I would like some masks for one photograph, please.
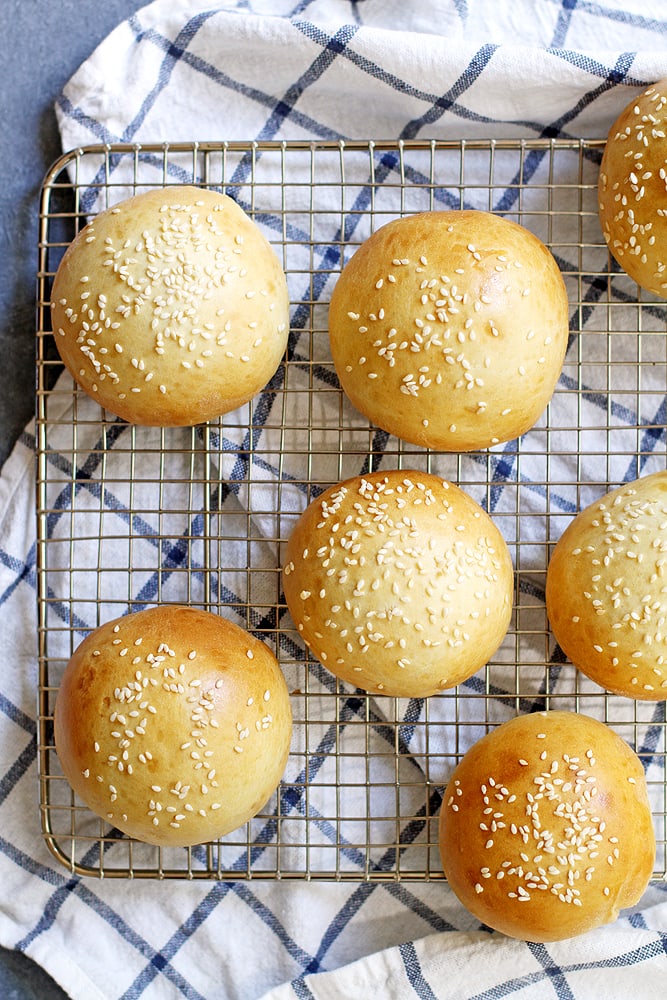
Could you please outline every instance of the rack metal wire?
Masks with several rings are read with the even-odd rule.
[[[38,756],[42,832],[54,856],[73,873],[105,878],[442,880],[436,827],[443,784],[465,749],[492,726],[517,713],[545,707],[571,708],[605,720],[636,748],[646,765],[658,844],[654,878],[667,878],[665,703],[643,703],[608,695],[574,671],[553,645],[543,601],[548,554],[575,511],[620,482],[667,465],[665,426],[667,347],[665,304],[641,292],[610,260],[597,221],[596,188],[602,141],[559,140],[195,143],[90,146],[67,153],[49,171],[42,190],[39,238],[36,435],[37,592],[39,656]],[[536,233],[552,249],[565,278],[571,309],[571,342],[561,379],[546,413],[523,439],[471,455],[427,452],[379,432],[354,410],[339,390],[328,349],[326,304],[338,272],[363,239],[386,220],[420,210],[465,207],[489,210],[511,217]],[[191,849],[160,849],[129,840],[89,812],[73,795],[59,767],[53,744],[53,710],[62,670],[84,633],[105,619],[160,601],[191,603],[230,617],[259,636],[276,652],[290,685],[294,714],[294,743],[282,785],[265,809],[244,828],[218,842]],[[292,301],[292,331],[285,363],[264,393],[237,413],[195,429],[149,429],[126,425],[85,397],[62,371],[50,327],[49,301],[52,279],[71,237],[98,210],[146,188],[190,182],[227,191],[261,224],[285,267]],[[492,514],[511,548],[515,567],[515,610],[506,640],[484,670],[459,688],[424,701],[377,698],[339,684],[303,648],[281,597],[280,570],[283,545],[300,511],[323,487],[360,472],[390,466],[434,471],[464,487]]]

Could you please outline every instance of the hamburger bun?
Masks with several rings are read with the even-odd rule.
[[[173,186],[136,195],[103,212],[82,229],[66,251],[55,276],[51,299],[52,327],[61,359],[81,388],[112,413],[136,425],[187,426],[210,420],[239,407],[257,394],[275,374],[285,351],[289,329],[288,296],[285,276],[275,253],[253,220],[227,195],[190,186]]]
[[[412,444],[445,451],[471,451],[514,439],[532,428],[551,398],[562,368],[568,339],[568,301],[563,278],[551,253],[535,235],[516,223],[485,211],[429,211],[394,220],[377,230],[357,250],[342,271],[332,293],[329,312],[330,349],[341,386],[355,407],[377,426]]]
[[[631,100],[610,129],[603,153],[598,184],[599,216],[603,234],[609,250],[620,266],[641,287],[662,297],[667,297],[667,213],[665,207],[665,196],[667,149],[667,80],[662,80]]]
[[[602,687],[612,692],[640,700],[664,700],[667,696],[667,471],[661,471],[621,486],[587,507],[572,520],[554,547],[547,570],[546,605],[551,629],[562,650],[576,667]]]
[[[643,768],[634,750],[606,725],[587,716],[569,712],[552,711],[520,716],[497,727],[472,746],[455,769],[444,793],[440,822],[440,850],[444,872],[456,896],[479,921],[504,934],[527,941],[546,942],[570,938],[615,920],[620,909],[636,904],[649,883],[655,861],[656,843]]]
[[[265,805],[280,781],[287,759],[291,736],[291,710],[286,683],[274,656],[265,644],[220,616],[193,608],[163,605],[107,622],[90,633],[76,649],[65,670],[55,705],[55,747],[64,773],[77,795],[91,810],[131,837],[160,846],[189,846],[213,840],[243,825]]]
[[[485,511],[461,489],[437,476],[413,471],[394,470],[355,477],[330,487],[304,510],[288,539],[283,574],[284,594],[289,611],[307,647],[331,673],[350,684],[370,692],[396,696],[424,697],[457,685],[481,668],[501,644],[509,625],[513,600],[513,569],[509,550],[500,532]]]

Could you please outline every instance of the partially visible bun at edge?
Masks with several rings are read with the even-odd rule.
[[[659,471],[614,489],[576,514],[555,545],[547,567],[546,606],[551,629],[562,650],[579,670],[608,691],[638,700],[657,701],[667,698],[667,471]]]
[[[628,103],[609,130],[601,162],[598,185],[598,203],[601,228],[609,250],[620,266],[639,286],[663,298],[667,298],[667,209],[665,205],[665,165],[667,161],[667,80],[661,80],[646,89]]]

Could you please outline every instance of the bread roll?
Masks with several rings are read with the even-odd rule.
[[[164,605],[110,621],[97,628],[77,647],[66,668],[55,705],[55,746],[62,768],[74,791],[90,809],[132,838],[162,846],[186,846],[213,840],[241,826],[263,807],[279,783],[286,763],[291,739],[291,709],[286,683],[276,660],[267,646],[239,627],[215,614],[193,608]]]
[[[547,613],[554,636],[571,662],[590,678],[607,690],[641,700],[664,700],[667,696],[667,472],[661,471],[617,488],[579,513],[568,526],[554,548],[547,571],[546,594]]]
[[[525,228],[487,211],[433,211],[402,218],[384,225],[360,246],[343,270],[333,292],[328,315],[332,356],[341,386],[355,407],[377,426],[413,444],[446,451],[470,451],[513,439],[533,426],[549,402],[561,371],[568,340],[568,303],[564,282],[555,260],[542,242]]]
[[[643,769],[639,758],[621,738],[601,722],[577,713],[555,711],[519,716],[489,732],[468,751],[454,771],[444,794],[440,822],[440,849],[444,871],[455,894],[478,920],[509,936],[535,942],[555,941],[575,936],[615,920],[620,909],[638,903],[653,873],[656,845]]]
[[[602,230],[610,252],[628,275],[642,287],[662,297],[667,297],[667,222],[665,202],[667,147],[667,80],[662,80],[631,100],[610,129],[603,153],[598,182],[599,213]]]
[[[496,526],[479,505],[457,486],[422,472],[392,470],[352,478],[329,488],[304,511],[288,539],[283,576],[285,600],[305,643],[326,668],[342,680],[371,693],[421,698],[458,684],[481,668],[498,648],[507,631],[512,610],[513,570],[509,550]]]
[[[191,426],[229,412],[252,398],[274,376],[285,351],[289,326],[287,285],[279,260],[257,226],[231,198],[217,192],[189,186],[173,186],[137,195],[99,214],[77,236],[65,253],[55,276],[51,299],[52,325],[61,358],[77,383],[106,409],[134,424]]]

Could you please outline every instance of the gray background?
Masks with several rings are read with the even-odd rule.
[[[0,451],[0,465],[4,463],[21,431],[34,414],[34,347],[38,201],[40,186],[47,169],[62,152],[53,108],[55,99],[76,69],[115,26],[145,5],[145,0],[0,0],[2,31],[2,86],[0,90],[0,157],[3,179],[0,189]],[[52,1000],[66,996],[41,970],[20,953],[0,949],[0,999],[9,1000]]]

